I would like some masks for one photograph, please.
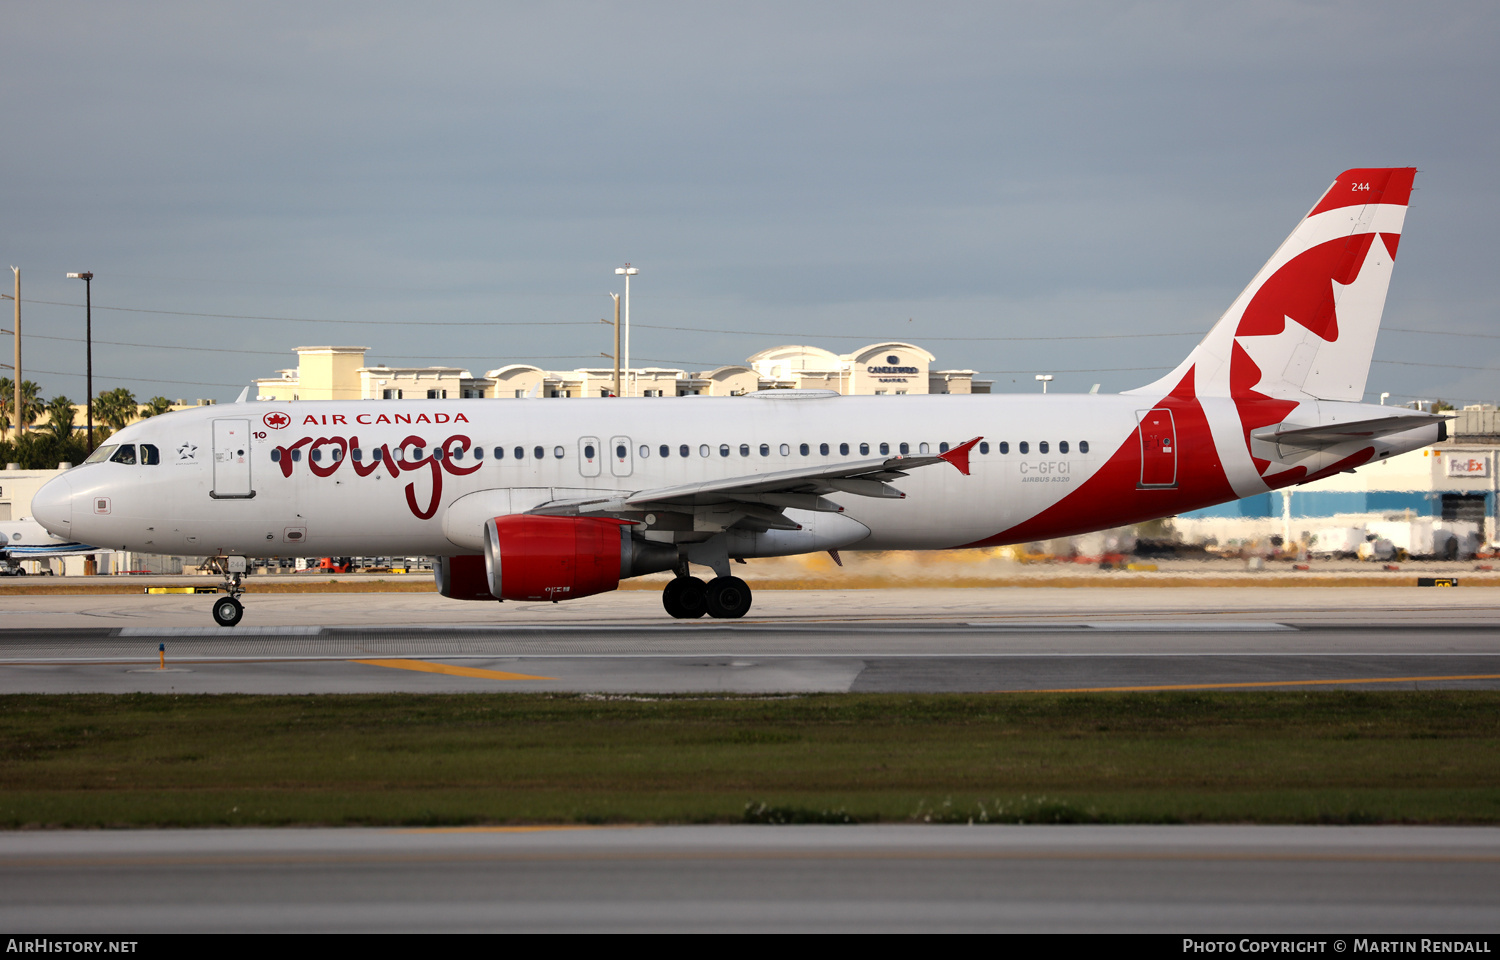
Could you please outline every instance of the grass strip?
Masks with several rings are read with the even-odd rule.
[[[198,695],[0,696],[0,828],[315,824],[436,825],[543,823],[1051,822],[1498,823],[1500,813],[1500,691],[1352,692],[1310,692],[950,695],[836,694],[784,698],[511,694],[286,696]]]

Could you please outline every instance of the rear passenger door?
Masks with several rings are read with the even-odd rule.
[[[1177,449],[1174,420],[1171,411],[1163,408],[1138,412],[1139,425],[1138,430],[1141,454],[1141,471],[1140,488],[1163,488],[1176,486],[1177,464]]]

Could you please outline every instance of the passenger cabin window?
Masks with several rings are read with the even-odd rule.
[[[271,451],[271,458],[272,462],[279,463],[281,459],[282,451],[278,448],[273,448]]]
[[[1027,441],[1023,441],[1018,444],[1018,449],[1021,454],[1025,454],[1029,453],[1029,445]]]
[[[132,465],[136,464],[136,449],[134,444],[122,444],[110,459],[110,462]]]
[[[848,456],[850,451],[849,443],[841,443],[839,446],[839,453],[843,456]]]
[[[670,446],[663,444],[659,446],[659,455],[664,458],[668,458],[670,455]]]
[[[555,459],[562,459],[565,455],[565,448],[559,444],[553,447],[553,455]]]
[[[721,444],[719,448],[720,456],[727,458],[730,454],[730,445],[726,444]]]
[[[513,450],[513,455],[516,460],[523,460],[525,457],[525,452],[524,447],[516,446]]]
[[[701,444],[699,448],[699,456],[705,458],[710,456],[711,450],[710,446],[707,444]]]
[[[377,448],[372,450],[371,457],[372,462],[378,463],[382,461],[384,457],[384,448]]]
[[[939,453],[946,453],[949,449],[949,444],[946,442],[940,442],[939,447]],[[925,442],[922,446],[922,453],[928,453],[927,445]]]
[[[890,451],[890,446],[888,442],[882,442],[879,446],[880,455],[889,455]]]
[[[862,455],[868,455],[870,452],[870,447],[868,443],[863,442],[859,444],[859,453]]]
[[[1069,453],[1069,443],[1066,441],[1061,441],[1059,444],[1059,451],[1061,454],[1065,454]]]
[[[990,446],[987,441],[983,441],[978,446],[979,452],[982,454],[988,454],[990,451]]]
[[[790,445],[784,443],[779,445],[779,452],[782,457],[790,456]]]
[[[679,457],[686,458],[690,456],[690,447],[686,444],[681,444],[679,447]]]
[[[819,447],[820,455],[826,456],[830,454],[830,449],[829,444],[825,443],[821,443]]]
[[[900,455],[905,456],[910,453],[910,448],[908,442],[901,442],[899,445],[899,451]]]
[[[650,449],[649,445],[641,444],[638,451],[640,457],[644,459],[650,457]],[[592,453],[587,453],[588,457],[592,459]]]
[[[998,444],[997,450],[1000,454],[1004,455],[1009,453],[1009,446],[1008,442],[1003,441]]]
[[[802,443],[799,447],[799,451],[800,455],[804,456],[808,456],[810,452],[810,446],[806,443]]]
[[[739,447],[739,452],[742,457],[749,457],[751,452],[749,445],[741,443]]]
[[[537,459],[543,459],[545,455],[545,449],[541,446],[536,446],[533,448],[534,458]],[[625,454],[621,453],[619,455],[623,458]]]
[[[1049,443],[1046,441],[1040,441],[1038,447],[1040,454],[1046,454],[1050,452]]]
[[[1079,452],[1086,455],[1089,451],[1089,443],[1086,441],[1079,441]]]
[[[770,445],[763,443],[759,445],[759,454],[763,457],[768,457],[770,454]]]
[[[322,458],[322,450],[319,448],[315,448],[311,451],[310,458],[311,462],[321,462]]]

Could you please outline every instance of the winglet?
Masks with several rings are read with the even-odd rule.
[[[940,459],[947,461],[957,468],[965,476],[970,476],[969,455],[973,447],[983,438],[976,437],[939,455]]]

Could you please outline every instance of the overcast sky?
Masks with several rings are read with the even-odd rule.
[[[249,380],[295,363],[291,348],[305,344],[365,344],[370,362],[486,369],[517,360],[560,369],[605,364],[615,266],[633,262],[634,360],[706,370],[780,343],[805,342],[842,352],[885,337],[925,344],[942,367],[977,368],[1001,390],[1034,391],[1033,373],[1055,372],[1054,390],[1127,389],[1155,379],[1181,359],[1339,172],[1353,166],[1416,165],[1420,170],[1369,384],[1370,395],[1500,401],[1496,223],[1500,218],[1500,6],[1490,3],[761,3],[34,3],[9,6],[0,56],[2,262],[23,268],[24,309],[25,369],[46,394],[84,395],[81,305],[84,290],[66,271],[94,270],[95,391],[124,384],[140,396],[233,398]]]

